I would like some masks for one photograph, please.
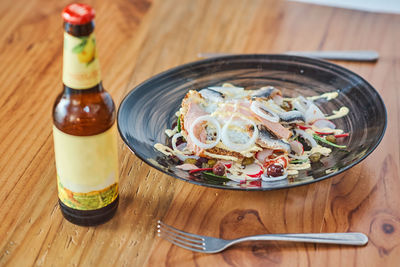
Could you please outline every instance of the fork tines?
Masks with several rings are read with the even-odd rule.
[[[179,230],[160,221],[158,221],[157,229],[158,236],[163,238],[176,245],[190,250],[200,252],[204,252],[205,248],[204,238],[200,237],[200,236],[189,233]]]

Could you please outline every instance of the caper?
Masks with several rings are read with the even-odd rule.
[[[319,152],[318,152],[311,154],[309,157],[309,158],[312,163],[316,163],[320,161],[321,155]]]
[[[254,158],[250,157],[247,157],[243,159],[242,164],[243,165],[245,166],[248,165],[252,164],[254,162]]]
[[[213,167],[216,163],[217,161],[214,159],[209,159],[211,160],[207,160],[209,161],[207,162],[210,167]]]
[[[286,111],[290,111],[292,110],[292,106],[290,102],[286,101],[283,101],[282,106],[281,104],[281,108],[282,108]]]
[[[332,143],[336,143],[336,139],[334,135],[328,135],[327,137],[326,135],[326,140]]]
[[[193,158],[188,158],[186,159],[185,159],[184,163],[192,164],[196,164],[197,160]]]

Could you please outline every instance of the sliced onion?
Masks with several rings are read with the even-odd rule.
[[[310,100],[309,100],[302,96],[298,96],[298,99],[301,104],[307,108],[312,104],[314,103]]]
[[[290,142],[290,146],[292,151],[296,153],[294,154],[301,155],[304,153],[304,148],[302,144],[298,141],[295,140]]]
[[[224,86],[220,87],[209,87],[207,88],[216,91],[225,95],[226,97],[231,98],[242,98],[248,94],[247,91],[245,91],[243,87],[233,87]]]
[[[223,126],[221,134],[221,140],[226,147],[233,151],[240,152],[245,150],[249,148],[254,144],[258,137],[258,130],[257,126],[253,121],[246,119],[245,119],[248,123],[252,125],[254,130],[252,136],[248,142],[243,144],[238,143],[234,143],[229,139],[228,132],[228,128],[230,124],[232,124],[230,119],[224,126]]]
[[[288,174],[286,173],[288,172],[283,172],[285,173],[281,176],[275,177],[271,177],[269,176],[265,173],[261,175],[262,180],[268,182],[273,181],[277,181],[281,180],[286,179]]]
[[[193,121],[189,130],[189,135],[192,140],[196,146],[197,146],[204,149],[209,149],[215,146],[219,143],[221,136],[221,129],[219,124],[217,120],[211,116],[209,115],[205,115],[197,118]],[[209,144],[203,143],[194,135],[194,128],[198,123],[204,121],[211,122],[217,129],[217,136],[215,141]]]
[[[226,175],[227,178],[232,180],[236,182],[241,182],[247,179],[244,176],[240,175],[238,175],[232,174],[228,172]]]
[[[176,145],[177,150],[184,152],[182,151],[187,147],[187,143],[183,143],[179,144],[177,147]]]
[[[214,87],[209,87],[207,88],[221,93],[229,92],[227,93],[240,93],[244,91],[244,87],[238,87],[218,86],[212,86]]]
[[[331,129],[335,129],[336,127],[336,125],[332,122],[330,120],[324,119],[318,119],[312,124],[316,127],[320,129],[327,128]]]
[[[250,177],[246,175],[247,176],[241,175],[237,175],[229,173],[228,174],[227,172],[226,177],[229,179],[239,183],[246,181],[251,181],[258,180],[261,178],[259,177]]]
[[[296,134],[301,135],[305,140],[309,142],[312,147],[316,147],[317,146],[317,142],[314,139],[312,135],[304,131],[299,129],[295,129]]]
[[[296,109],[304,115],[307,109],[307,107],[303,101],[302,101],[298,98],[296,98],[293,102],[292,100],[293,107]]]
[[[177,165],[176,168],[181,169],[187,171],[198,169],[199,168],[195,165],[193,164],[183,163],[185,164]]]
[[[283,103],[283,97],[280,95],[276,95],[273,97],[273,101],[278,105],[281,106]]]
[[[272,109],[274,113],[276,113],[278,115],[281,113],[287,112],[285,110],[280,107],[280,105],[278,105],[272,100],[268,100],[267,103],[268,107]]]
[[[184,148],[181,151],[180,147],[181,149],[183,145],[186,147],[185,143],[184,145],[183,143],[178,146],[176,146],[177,139],[180,137],[182,137],[182,134],[180,133],[176,133],[172,138],[171,143],[172,141],[172,147],[174,151],[179,151],[183,153],[182,151]],[[199,157],[195,155],[184,155],[177,153],[173,154],[180,159],[182,161],[184,161],[189,158],[198,159]]]
[[[310,103],[310,104],[304,114],[304,116],[307,124],[308,123],[309,123],[319,119],[324,119],[325,117],[325,116],[322,112],[314,103]]]
[[[172,146],[173,150],[177,150],[181,151],[177,148],[176,143],[178,138],[184,136],[180,133],[175,133],[177,134],[174,134],[171,141],[172,141]]]
[[[256,163],[251,163],[253,164],[246,165],[244,169],[243,168],[243,173],[247,176],[251,177],[252,178],[259,178],[263,172],[263,167]]]
[[[261,105],[261,103],[255,101],[251,104],[250,108],[255,114],[269,121],[274,122],[279,122],[279,116],[269,108],[264,105]],[[271,115],[266,114],[266,112],[270,113]]]
[[[264,163],[267,158],[268,160],[268,156],[272,155],[273,151],[272,149],[263,149],[263,150],[256,153],[256,158],[259,162]]]

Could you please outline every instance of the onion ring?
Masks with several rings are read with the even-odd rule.
[[[249,148],[254,144],[258,137],[258,130],[257,126],[252,120],[246,119],[247,122],[252,125],[254,129],[253,134],[249,141],[248,142],[244,144],[232,143],[228,136],[227,131],[233,117],[231,117],[231,119],[223,126],[221,134],[221,140],[224,145],[230,149],[236,152],[240,152],[245,150]]]
[[[250,108],[255,114],[269,121],[274,122],[279,122],[279,116],[269,108],[264,105],[265,106],[260,106],[262,105],[258,102],[254,101],[251,105]],[[271,115],[266,114],[265,112],[267,112],[271,114]]]
[[[208,149],[212,148],[218,144],[221,138],[221,129],[219,124],[217,120],[213,117],[209,115],[205,115],[199,117],[194,120],[190,127],[189,131],[189,135],[195,145],[203,149]],[[215,141],[209,144],[203,143],[194,135],[194,128],[200,121],[207,121],[212,123],[217,129],[217,136]]]
[[[316,147],[318,145],[316,141],[314,139],[312,135],[304,131],[299,129],[296,129],[294,130],[296,134],[300,135],[309,142],[312,147]]]
[[[172,147],[174,151],[179,151],[180,153],[174,153],[174,155],[180,159],[182,161],[184,161],[189,158],[198,159],[199,157],[200,156],[192,155],[185,155],[181,150],[180,151],[176,145],[177,139],[180,137],[182,137],[182,134],[180,133],[176,133],[172,138],[171,143],[172,141]],[[183,154],[180,154],[181,152]]]

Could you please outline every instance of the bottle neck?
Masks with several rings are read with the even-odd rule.
[[[63,91],[64,95],[69,95],[86,94],[104,92],[103,86],[101,81],[100,83],[90,88],[84,89],[85,90],[79,89],[75,89],[64,85]]]
[[[64,22],[64,31],[76,37],[80,37],[89,36],[92,32],[93,34],[95,26],[94,21],[89,22],[89,23],[81,25],[76,25],[66,22]]]
[[[101,82],[100,65],[97,56],[97,52],[94,31],[94,24],[93,21],[83,25],[75,25],[68,23],[64,23],[64,44],[63,67],[63,82],[65,87],[74,90],[92,90],[95,86],[101,88]]]

